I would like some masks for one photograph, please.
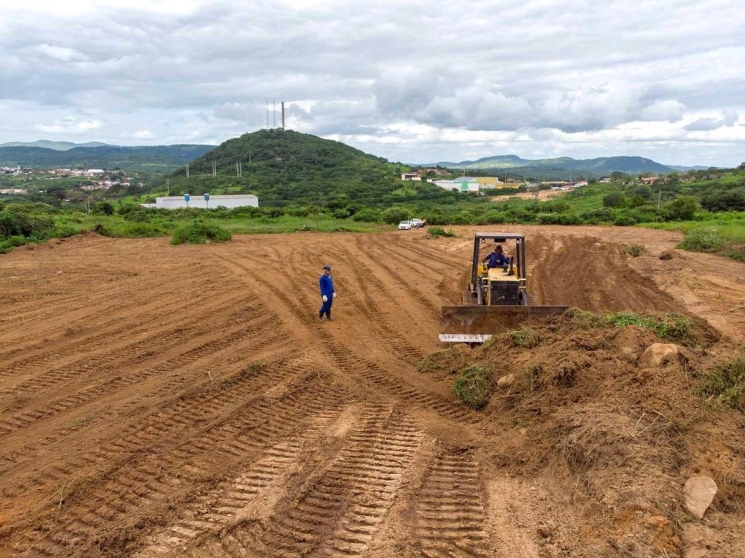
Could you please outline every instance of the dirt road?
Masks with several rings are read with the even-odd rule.
[[[475,457],[485,425],[479,415],[459,405],[448,386],[416,372],[416,363],[436,347],[440,305],[451,299],[469,258],[469,239],[431,239],[421,230],[372,235],[307,233],[240,237],[223,245],[171,247],[165,239],[118,240],[89,235],[0,255],[0,556],[452,556],[467,557],[548,555],[536,524],[568,521],[567,514],[538,488],[500,475]],[[566,303],[593,310],[669,310],[701,314],[723,332],[738,336],[744,329],[742,264],[685,253],[666,263],[656,257],[675,242],[672,233],[631,229],[521,227],[529,236],[534,292],[539,302]],[[332,322],[318,321],[317,279],[323,263],[331,263],[337,293]],[[615,243],[632,241],[649,246],[646,254],[631,261],[619,257]],[[580,556],[579,533],[573,547]]]

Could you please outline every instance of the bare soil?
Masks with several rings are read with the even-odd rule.
[[[710,444],[711,425],[693,431],[690,455],[681,461],[650,437],[638,440],[643,452],[659,451],[655,461],[636,471],[664,481],[629,492],[625,487],[639,477],[587,475],[587,467],[572,469],[583,454],[580,442],[600,435],[593,431],[562,455],[562,437],[581,430],[593,405],[545,422],[526,419],[525,409],[566,407],[562,394],[543,402],[526,391],[520,404],[494,399],[483,413],[468,410],[451,395],[449,378],[418,372],[416,364],[438,348],[440,305],[454,301],[470,258],[472,228],[459,228],[460,239],[433,239],[421,230],[378,234],[316,233],[238,237],[223,245],[169,246],[167,239],[119,240],[87,235],[21,248],[0,259],[0,556],[258,556],[473,557],[522,556],[739,556],[745,531],[740,500],[740,446],[719,437]],[[674,312],[703,318],[723,339],[708,351],[723,358],[745,340],[745,265],[713,256],[675,251],[672,261],[658,259],[680,239],[675,233],[631,228],[499,227],[528,235],[530,287],[537,303],[568,304],[592,311]],[[682,474],[727,471],[729,484],[702,524],[676,517]],[[318,276],[324,263],[331,263],[337,294],[330,322],[318,320]],[[628,425],[629,412],[595,414],[592,423],[630,439],[650,418]],[[611,521],[593,521],[593,497],[622,513]],[[548,362],[570,348],[548,344],[534,356]],[[634,243],[647,249],[638,259],[622,255],[618,245]],[[676,402],[688,409],[696,401],[692,391],[674,392]],[[633,508],[656,489],[661,493],[657,507]],[[557,341],[572,335],[549,323],[546,337]],[[744,426],[730,417],[717,426],[721,434]],[[524,366],[530,353],[513,353],[508,367]],[[604,348],[604,377],[610,374],[613,350]],[[644,432],[671,437],[656,422]],[[673,389],[666,383],[649,398]]]

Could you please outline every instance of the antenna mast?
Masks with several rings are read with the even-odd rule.
[[[285,128],[285,104],[283,100],[281,103],[281,117],[282,129],[284,132]]]

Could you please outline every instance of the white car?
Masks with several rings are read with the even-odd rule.
[[[403,221],[399,223],[398,229],[401,230],[409,230],[413,227],[412,226],[410,221]]]
[[[420,228],[423,226],[423,222],[420,219],[416,218],[414,220],[413,218],[410,222],[412,228]]]

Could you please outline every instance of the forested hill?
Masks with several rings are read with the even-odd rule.
[[[48,148],[19,146],[0,147],[0,166],[17,166],[39,168],[61,167],[66,168],[94,168],[132,170],[147,170],[169,172],[202,155],[214,147],[207,145],[172,145],[170,146],[142,146],[130,147],[114,146],[78,147],[62,151]]]
[[[241,193],[250,192],[259,195],[261,205],[280,206],[311,203],[323,206],[357,203],[361,205],[382,205],[416,199],[437,199],[450,195],[441,189],[428,183],[406,184],[399,180],[398,165],[366,153],[342,143],[299,132],[274,129],[249,133],[227,141],[189,164],[190,177],[186,178],[184,169],[180,169],[171,176],[170,189],[172,193],[200,192]],[[242,177],[238,176],[237,163],[242,167]],[[217,176],[212,178],[214,162]]]

